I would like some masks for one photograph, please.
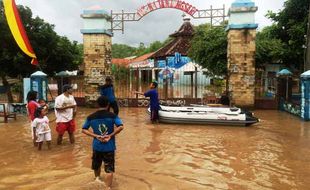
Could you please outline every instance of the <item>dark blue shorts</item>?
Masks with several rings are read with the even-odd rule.
[[[104,169],[106,173],[114,173],[115,169],[115,153],[113,152],[101,152],[93,150],[92,163],[92,169],[94,170],[98,170],[102,165],[102,161],[104,164]]]

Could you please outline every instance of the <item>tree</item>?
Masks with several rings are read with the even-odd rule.
[[[280,39],[284,44],[285,51],[282,57],[283,63],[292,68],[293,69],[303,70],[304,55],[304,51],[303,47],[306,43],[305,37],[307,29],[308,13],[310,4],[310,0],[287,0],[284,5],[284,9],[278,13],[269,12],[267,16],[275,22],[274,29],[272,32],[273,38]]]
[[[262,67],[266,64],[278,63],[276,64],[278,64],[283,62],[282,58],[283,56],[286,52],[285,45],[280,39],[276,39],[273,35],[272,33],[274,32],[276,26],[272,24],[272,26],[265,27],[263,30],[257,33],[256,42],[256,67]]]
[[[136,51],[136,48],[123,44],[113,44],[112,47],[112,57],[115,58],[124,58],[129,57],[134,55]]]
[[[166,40],[162,42],[158,41],[153,42],[147,47],[142,43],[140,44],[138,48],[129,46],[124,44],[113,44],[112,47],[112,57],[115,58],[124,58],[134,56],[141,56],[148,53],[154,52],[161,48],[171,41],[170,37],[169,39],[168,37]]]
[[[212,27],[208,24],[203,24],[195,27],[195,31],[194,36],[191,42],[191,47],[189,51],[189,57],[193,59],[197,63],[203,67],[208,69],[210,75],[214,75],[221,76],[226,75],[227,71],[227,35],[225,31],[224,27]]]
[[[7,76],[12,77],[18,77],[16,76],[24,77],[28,76],[35,71],[41,68],[46,73],[51,76],[56,72],[63,70],[77,69],[79,64],[82,62],[82,54],[80,46],[75,42],[71,42],[65,37],[58,36],[54,29],[54,25],[44,22],[44,20],[38,17],[32,19],[32,12],[28,7],[18,6],[18,10],[30,42],[37,56],[40,66],[40,68],[38,68],[30,64],[31,59],[22,52],[17,45],[8,26],[4,12],[4,8],[2,3],[0,3],[0,39],[1,43],[0,54],[0,68],[1,66],[0,74],[4,84],[5,84],[8,92],[9,101],[12,101],[10,93],[10,87],[6,80]]]

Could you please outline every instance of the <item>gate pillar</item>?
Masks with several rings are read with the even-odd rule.
[[[84,83],[85,101],[87,105],[91,105],[97,99],[99,95],[98,88],[99,85],[104,83],[106,77],[111,75],[111,65],[112,59],[111,52],[112,46],[111,19],[109,13],[103,10],[84,10],[81,16],[84,24],[83,29],[80,30],[83,35],[84,55]]]
[[[229,11],[229,24],[227,28],[228,34],[228,79],[231,102],[234,105],[245,107],[254,107],[255,99],[255,55],[256,47],[255,43],[256,33],[256,29],[258,26],[255,22],[255,13],[258,9],[255,5],[255,3],[250,0],[236,0],[232,5]]]

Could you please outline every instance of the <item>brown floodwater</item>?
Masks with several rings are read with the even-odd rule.
[[[283,112],[273,111],[255,111],[256,116],[262,119],[260,123],[247,128],[243,127],[187,125],[150,124],[144,108],[121,108],[120,115],[124,122],[125,128],[117,137],[116,170],[113,186],[114,190],[197,190],[219,189],[223,190],[230,189],[263,190],[276,189],[280,190],[289,189],[309,189],[310,185],[310,122],[303,122],[298,118]],[[90,168],[91,158],[91,138],[81,133],[81,126],[85,117],[95,109],[80,108],[77,119],[78,129],[76,133],[76,144],[71,146],[66,135],[63,145],[57,146],[56,141],[55,122],[50,123],[53,133],[52,150],[47,150],[46,145],[40,153],[32,146],[29,124],[25,116],[19,116],[17,121],[10,120],[8,124],[0,123],[0,189],[27,189],[31,190],[42,189],[54,190],[65,189],[75,190],[94,189],[103,189],[104,185],[94,181],[93,173]],[[55,114],[51,113],[48,117],[52,120]]]

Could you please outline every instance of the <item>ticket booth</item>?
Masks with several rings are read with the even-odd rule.
[[[38,93],[38,97],[39,99],[43,99],[47,101],[47,94],[48,82],[47,75],[44,73],[40,71],[36,71],[38,72],[33,73],[30,78],[31,90],[39,92]]]

